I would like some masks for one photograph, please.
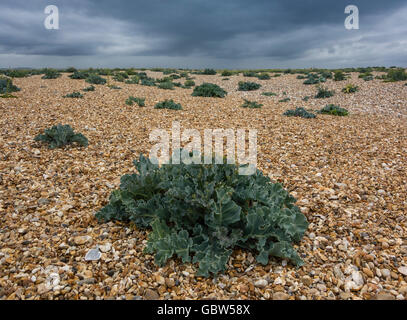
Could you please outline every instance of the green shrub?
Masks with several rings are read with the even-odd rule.
[[[92,85],[88,87],[83,89],[83,91],[87,92],[94,91],[95,91],[95,87]]]
[[[218,73],[213,69],[206,69],[201,73],[204,75],[215,75]]]
[[[130,95],[128,99],[127,99],[125,103],[130,106],[134,104],[135,103],[137,103],[139,107],[144,107],[145,105],[145,98],[140,98],[131,96]]]
[[[270,75],[267,73],[262,73],[260,74],[256,77],[260,80],[267,80],[271,79]]]
[[[68,125],[63,125],[59,124],[51,128],[45,130],[44,134],[40,134],[35,137],[34,140],[43,142],[48,143],[48,146],[50,149],[61,148],[69,144],[76,143],[84,147],[88,146],[88,139],[80,133],[75,133],[72,128]]]
[[[20,69],[16,70],[14,69],[10,69],[12,70],[8,70],[4,71],[4,75],[5,75],[12,78],[23,78],[28,76],[31,75],[31,71],[29,70],[24,70]]]
[[[45,72],[44,77],[43,75],[42,79],[56,79],[60,77],[61,76],[61,72],[60,74],[57,70],[51,69],[46,69]]]
[[[122,72],[118,72],[120,73],[116,73],[113,77],[113,80],[120,82],[124,82],[125,80],[129,78],[130,77],[126,74],[128,73]]]
[[[240,81],[238,84],[238,90],[241,91],[253,91],[259,89],[261,86],[262,85],[254,82],[246,82]]]
[[[66,98],[83,98],[83,95],[79,92],[75,92],[68,94],[65,96],[63,97]]]
[[[17,92],[21,90],[21,89],[14,85],[13,84],[12,79],[6,77],[0,76],[0,94],[9,94],[13,92]]]
[[[290,101],[291,99],[287,97],[288,98],[285,98],[278,101],[284,103]]]
[[[229,70],[224,70],[221,74],[221,76],[225,77],[232,76],[233,74],[233,72]]]
[[[91,75],[87,72],[83,71],[75,71],[74,73],[69,76],[72,79],[86,79]]]
[[[318,84],[324,82],[326,82],[326,79],[323,77],[315,73],[311,73],[307,74],[306,80],[302,83],[307,85]]]
[[[174,88],[174,84],[171,82],[167,81],[165,82],[161,82],[158,86],[158,88],[163,89],[169,90],[173,90]]]
[[[308,112],[308,111],[301,107],[300,107],[293,110],[287,110],[283,115],[290,117],[292,116],[296,117],[309,118],[315,118],[316,116],[312,113]]]
[[[264,105],[262,104],[260,104],[254,101],[251,101],[244,99],[245,102],[241,105],[241,107],[246,108],[260,108]]]
[[[141,85],[148,86],[155,86],[155,82],[154,79],[150,78],[143,78],[141,81]]]
[[[73,67],[70,67],[64,70],[66,71],[63,72],[69,73],[73,73],[77,71],[77,69]]]
[[[346,79],[346,78],[345,74],[341,71],[335,71],[334,74],[334,81],[342,81]]]
[[[267,96],[277,96],[277,94],[272,92],[263,92],[262,95]]]
[[[344,108],[342,108],[336,105],[330,104],[327,105],[319,111],[319,113],[324,114],[326,114],[338,116],[346,116],[348,115],[348,111]]]
[[[192,96],[211,97],[217,97],[222,98],[226,96],[227,92],[217,85],[216,84],[208,83],[203,83],[202,85],[195,87],[193,91]]]
[[[318,91],[315,97],[316,98],[328,98],[333,96],[335,92],[333,91],[331,91],[324,87],[320,86],[318,87]]]
[[[302,100],[306,102],[310,99],[310,96],[305,96]]]
[[[179,104],[175,103],[172,99],[170,100],[166,99],[168,100],[166,100],[162,102],[157,103],[154,108],[157,109],[165,109],[178,110],[182,110],[182,108],[181,104]]]
[[[126,84],[138,84],[140,80],[139,76],[135,75],[131,76],[131,78],[126,80],[125,81]]]
[[[298,207],[294,205],[296,200],[279,184],[274,184],[258,169],[254,175],[240,175],[237,165],[197,164],[166,164],[159,166],[142,156],[134,164],[138,173],[123,175],[121,179],[120,189],[113,191],[110,196],[110,202],[95,215],[100,222],[115,220],[134,223],[138,228],[153,228],[149,235],[145,252],[151,254],[155,254],[155,263],[159,266],[164,266],[167,261],[175,255],[182,259],[183,263],[199,263],[198,276],[209,277],[210,273],[215,274],[225,271],[230,256],[235,248],[250,250],[257,253],[257,262],[267,266],[270,256],[288,259],[299,266],[304,263],[292,245],[300,241],[308,227],[308,222]]]
[[[88,78],[87,77],[86,82],[92,84],[101,85],[106,84],[107,80],[103,78],[96,74],[90,74]]]
[[[118,90],[123,89],[121,87],[114,85],[111,84],[107,86],[111,89]]]
[[[277,73],[272,76],[274,77],[280,77],[282,75],[278,73]]]
[[[403,81],[407,80],[407,74],[403,68],[399,68],[395,69],[389,70],[386,77],[388,81],[394,82],[397,81]]]
[[[350,94],[348,93],[354,93],[358,91],[359,89],[359,87],[355,85],[351,84],[349,84],[345,86],[342,90],[342,92]]]
[[[258,73],[253,71],[246,71],[248,72],[243,72],[243,76],[246,77],[257,77],[258,75]]]
[[[185,87],[190,87],[195,86],[195,82],[192,80],[186,80],[184,84]]]

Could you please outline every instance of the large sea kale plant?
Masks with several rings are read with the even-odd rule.
[[[77,143],[82,146],[87,147],[88,145],[88,140],[85,136],[80,133],[75,133],[73,129],[72,129],[70,125],[63,125],[59,124],[50,128],[45,130],[44,134],[40,134],[35,137],[34,140],[43,142],[48,143],[48,147],[51,149],[60,148],[73,143]]]
[[[138,173],[123,175],[121,179],[120,189],[114,190],[110,196],[110,202],[95,215],[101,221],[115,220],[134,223],[138,228],[151,228],[145,252],[155,255],[155,263],[161,267],[174,255],[182,259],[184,263],[190,262],[199,264],[198,276],[208,277],[211,273],[216,274],[224,271],[233,249],[242,248],[257,251],[257,262],[266,265],[269,261],[269,257],[274,256],[288,259],[297,265],[303,265],[302,260],[292,245],[301,240],[308,226],[306,218],[294,204],[296,200],[279,184],[273,183],[258,170],[253,176],[238,175],[239,166],[228,164],[164,164],[160,167],[142,155],[134,163]]]

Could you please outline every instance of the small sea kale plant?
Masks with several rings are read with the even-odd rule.
[[[293,110],[287,110],[283,115],[290,117],[295,116],[293,117],[310,118],[316,118],[315,114],[309,112],[302,107],[299,107]]]
[[[353,93],[354,93],[358,91],[359,89],[359,87],[355,85],[351,84],[349,84],[345,86],[342,90],[343,93],[348,93],[346,94]]]
[[[45,69],[44,76],[42,76],[42,79],[56,79],[60,77],[61,76],[61,72],[60,74],[57,70],[51,69]]]
[[[260,108],[264,105],[262,104],[260,104],[254,101],[250,101],[246,99],[243,100],[245,101],[241,106],[241,107],[246,108]]]
[[[259,89],[261,86],[262,85],[254,82],[246,82],[240,81],[238,84],[238,90],[241,91],[253,91]]]
[[[65,95],[64,98],[83,98],[83,95],[79,92],[72,92],[72,93]]]
[[[274,184],[258,170],[251,176],[239,175],[238,166],[227,164],[166,164],[159,166],[142,155],[134,163],[138,173],[123,175],[121,179],[120,189],[113,191],[110,196],[110,202],[95,215],[98,219],[105,222],[114,220],[134,223],[138,228],[151,228],[145,252],[151,254],[155,254],[155,264],[162,266],[175,255],[185,263],[199,263],[197,275],[205,277],[225,271],[230,256],[235,248],[247,249],[257,252],[257,261],[264,265],[268,264],[270,256],[288,259],[297,265],[302,265],[303,261],[292,245],[300,241],[309,225],[306,218],[295,204],[296,200],[279,184]]]
[[[198,86],[195,87],[193,91],[192,96],[213,97],[217,97],[222,98],[226,96],[227,92],[216,84],[208,83],[203,83],[202,85]]]
[[[326,114],[338,116],[346,116],[349,114],[347,109],[343,108],[340,107],[340,106],[332,104],[329,104],[327,105],[319,111],[319,113],[324,114]]]
[[[48,147],[51,149],[60,148],[73,143],[76,143],[87,148],[88,144],[88,140],[85,136],[80,133],[75,133],[73,129],[72,129],[70,125],[63,125],[59,124],[50,128],[45,130],[44,134],[40,134],[35,137],[34,140],[43,142],[48,143]]]
[[[86,82],[92,84],[101,85],[106,84],[107,80],[96,74],[90,74],[88,78],[87,77]]]
[[[178,110],[182,110],[182,108],[181,104],[175,103],[172,99],[170,100],[166,99],[168,100],[165,100],[156,104],[154,108],[157,109],[165,109]]]
[[[134,104],[134,102],[135,104],[136,102],[139,107],[144,107],[145,105],[145,98],[141,98],[130,96],[129,97],[126,101],[125,103],[130,106]]]
[[[0,94],[9,94],[13,92],[17,92],[20,91],[20,88],[16,87],[18,86],[13,85],[12,79],[9,79],[11,78],[1,76],[0,79]]]
[[[322,86],[319,86],[318,89],[318,91],[315,97],[316,98],[328,98],[333,96],[335,92],[333,91],[331,91],[326,88]]]

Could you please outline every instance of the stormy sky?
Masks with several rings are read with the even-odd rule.
[[[0,67],[115,67],[248,68],[285,68],[322,67],[333,68],[359,66],[407,66],[407,2],[403,0],[250,0],[51,0],[0,0]],[[59,10],[59,30],[47,30],[43,24],[47,16],[43,11],[47,5],[56,5]],[[347,30],[343,24],[347,16],[344,11],[347,5],[356,5],[359,10],[359,30]]]

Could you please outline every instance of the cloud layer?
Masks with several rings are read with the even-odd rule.
[[[3,0],[0,4],[0,67],[19,66],[41,67],[46,66],[63,67],[71,65],[79,67],[117,67],[144,66],[240,68],[293,67],[332,67],[382,65],[396,65],[407,66],[407,5],[405,1],[353,0],[352,4],[357,5],[360,12],[360,30],[346,30],[344,26],[346,15],[344,11],[349,1],[303,0],[280,1],[260,0],[247,1],[239,0],[131,0],[127,1],[89,0],[52,1],[59,8],[60,30],[46,30],[44,26],[44,8],[51,3],[41,0],[24,1],[18,0]]]

